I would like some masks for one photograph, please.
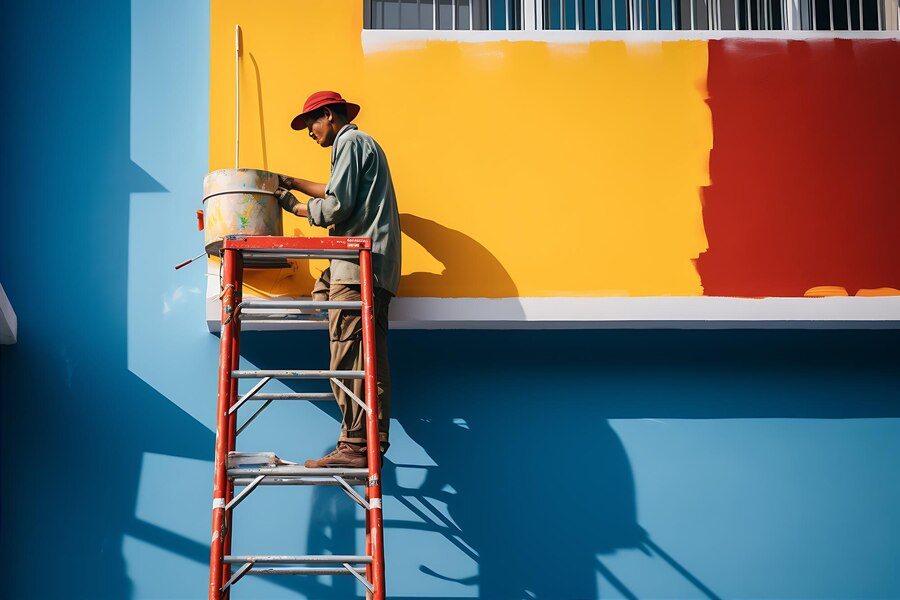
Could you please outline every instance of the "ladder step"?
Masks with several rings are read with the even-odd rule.
[[[334,309],[361,310],[362,306],[362,301],[348,301],[344,302],[334,301],[321,301],[303,300],[295,301],[273,300],[246,300],[241,303],[242,310],[249,309]]]
[[[366,569],[363,567],[348,570],[344,568],[316,567],[261,567],[257,568],[252,568],[247,571],[246,575],[331,575],[335,576],[356,574],[361,576],[365,576]]]
[[[366,480],[368,476],[368,469],[364,468],[308,468],[297,465],[284,465],[282,466],[247,467],[228,468],[227,473],[229,478],[254,478],[261,475],[272,476],[276,478],[295,478],[299,477],[318,478],[327,478],[334,482],[333,477],[338,476],[348,481]]]
[[[338,486],[341,484],[332,477],[328,478],[320,477],[301,477],[285,478],[268,476],[256,485],[263,486]],[[233,477],[234,486],[247,486],[253,483],[257,479],[247,477],[243,478],[239,475]],[[365,478],[359,478],[355,476],[345,476],[342,478],[349,484],[358,486],[365,485],[366,482]]]
[[[328,379],[332,378],[345,379],[364,379],[366,372],[351,370],[347,371],[327,370],[233,370],[230,375],[234,378],[259,378],[270,377],[276,379]]]
[[[300,555],[296,556],[292,555],[246,555],[242,556],[225,556],[223,562],[232,564],[254,562],[252,563],[277,564],[370,564],[372,560],[371,556],[361,555]]]
[[[248,322],[265,321],[299,321],[315,323],[327,323],[327,311],[322,310],[314,313],[304,313],[281,311],[253,312],[245,311],[241,311],[238,318],[242,321]]]
[[[257,393],[248,400],[306,400],[310,401],[333,400],[335,394],[328,392],[320,393]]]

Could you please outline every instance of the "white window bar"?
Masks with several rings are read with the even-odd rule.
[[[496,29],[561,30],[698,30],[766,31],[771,30],[896,31],[900,22],[898,0],[843,0],[844,6],[836,5],[835,0],[734,0],[723,6],[729,0],[677,0],[667,0],[672,3],[667,7],[660,0],[532,0],[365,0],[364,25],[366,29],[413,29],[492,30]],[[663,16],[672,19],[666,28]],[[697,15],[705,8],[705,18]],[[619,18],[623,19],[623,27],[619,28]],[[827,5],[827,25],[824,19]],[[571,6],[573,15],[567,13]]]

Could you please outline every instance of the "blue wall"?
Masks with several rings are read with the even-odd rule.
[[[900,335],[895,331],[778,331],[392,332],[391,348],[395,386],[393,442],[385,475],[389,594],[409,598],[900,598],[900,469]],[[202,264],[175,272],[171,266],[199,252],[201,240],[192,223],[206,166],[208,86],[208,6],[202,2],[138,0],[74,5],[46,2],[4,4],[2,130],[4,144],[0,278],[19,316],[19,344],[0,350],[2,477],[0,540],[5,551],[3,598],[200,598],[205,593],[209,541],[217,339],[204,330]],[[348,552],[361,543],[360,513],[336,490],[261,488],[237,510],[235,550],[242,553]],[[284,404],[272,407],[240,438],[241,450],[273,450],[289,460],[321,455],[337,432],[334,407]],[[243,364],[269,368],[316,367],[328,361],[324,333],[245,334]],[[360,592],[352,581],[245,579],[234,598],[347,598]]]

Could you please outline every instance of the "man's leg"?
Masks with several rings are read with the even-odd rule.
[[[364,356],[362,350],[362,323],[361,312],[356,310],[330,310],[329,321],[331,360],[330,369],[335,370],[364,370]],[[339,441],[360,444],[366,444],[365,411],[353,399],[336,384],[331,385],[342,414],[341,432]],[[360,301],[359,286],[332,284],[330,291],[329,301]],[[341,381],[359,398],[364,400],[364,380],[355,379]]]
[[[366,411],[338,386],[332,383],[334,395],[342,414],[341,433],[336,451],[317,461],[306,461],[306,467],[345,466],[363,466],[367,463],[365,451],[366,439]],[[362,320],[360,310],[329,310],[329,330],[331,353],[330,369],[335,370],[364,370],[364,356],[362,350]],[[387,311],[391,295],[376,287],[375,294],[376,365],[378,373],[379,407],[379,436],[382,448],[386,449],[388,442],[390,387],[389,361],[387,355]],[[360,301],[359,286],[328,283],[328,299],[332,301]],[[364,380],[342,380],[342,382],[359,398],[365,401]],[[317,288],[322,288],[317,281]]]

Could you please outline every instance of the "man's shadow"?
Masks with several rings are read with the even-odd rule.
[[[413,214],[401,214],[401,228],[404,234],[419,244],[444,267],[441,273],[415,272],[402,276],[398,295],[405,297],[473,298],[518,298],[518,290],[511,276],[502,264],[487,248],[471,237],[433,221]]]

